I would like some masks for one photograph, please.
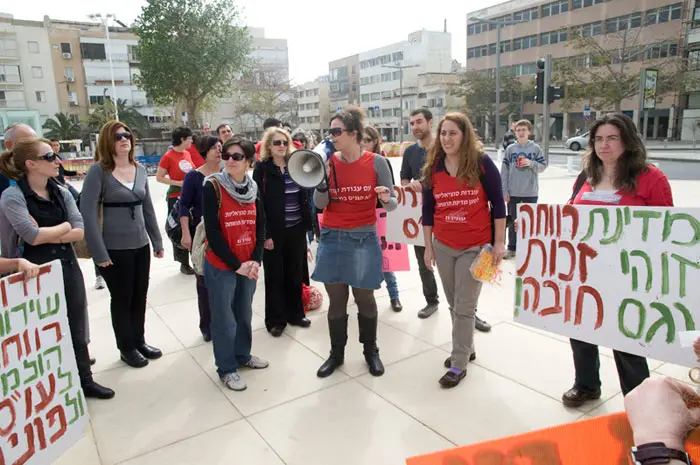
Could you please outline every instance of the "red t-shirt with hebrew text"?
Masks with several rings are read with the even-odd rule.
[[[673,206],[673,198],[671,188],[668,180],[665,174],[653,165],[648,165],[647,169],[640,174],[637,179],[637,188],[636,192],[632,192],[620,191],[607,193],[607,195],[596,195],[596,191],[593,190],[587,180],[583,185],[572,203],[576,205],[610,205],[633,206],[647,206],[668,207]]]
[[[460,179],[452,176],[444,170],[436,170],[432,176],[433,195],[435,199],[435,207],[433,231],[435,238],[448,247],[458,250],[462,250],[484,245],[491,242],[491,215],[486,193],[480,181],[476,186],[470,186]]]
[[[255,202],[248,204],[242,204],[230,196],[226,190],[221,188],[221,207],[219,210],[219,222],[223,236],[229,244],[229,248],[241,263],[251,260],[256,244],[257,239],[256,234],[256,218],[257,214]],[[215,254],[212,250],[207,248],[206,257],[210,264],[216,268],[222,270],[230,270],[230,267]]]
[[[331,157],[330,184],[329,193],[332,200],[324,210],[322,219],[324,226],[336,229],[352,229],[368,225],[376,224],[376,203],[377,197],[375,190],[377,183],[377,176],[374,164],[375,154],[365,151],[356,162],[346,163],[338,160],[336,156]]]

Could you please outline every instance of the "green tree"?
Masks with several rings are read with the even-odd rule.
[[[81,128],[79,124],[70,119],[70,115],[63,113],[56,113],[53,118],[49,118],[42,126],[44,130],[45,137],[52,139],[65,140],[78,139],[81,134]]]
[[[134,24],[134,30],[139,36],[140,75],[137,82],[157,104],[168,106],[183,101],[191,122],[196,125],[199,108],[208,96],[222,97],[231,92],[233,80],[248,68],[250,62],[251,38],[246,28],[239,25],[239,12],[233,0],[149,0]]]
[[[267,69],[258,65],[242,77],[237,83],[236,87],[240,97],[235,109],[236,114],[253,116],[255,120],[263,121],[268,118],[277,118],[293,125],[297,124],[298,108],[296,95],[291,83],[284,74],[277,69]]]
[[[125,124],[137,134],[145,132],[147,128],[147,123],[145,117],[138,112],[135,108],[126,106],[127,101],[123,99],[117,99],[117,108],[119,116],[119,120]],[[115,110],[114,105],[111,99],[107,99],[105,103],[93,106],[93,110],[88,119],[88,126],[92,132],[98,132],[105,123],[115,119]]]

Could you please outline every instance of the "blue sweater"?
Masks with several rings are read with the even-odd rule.
[[[180,197],[179,212],[181,217],[189,215],[190,211],[192,212],[192,219],[190,227],[192,233],[194,230],[201,220],[203,211],[202,205],[203,199],[203,185],[205,177],[202,173],[197,170],[191,170],[186,175],[184,179]]]

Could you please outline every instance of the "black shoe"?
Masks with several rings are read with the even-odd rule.
[[[134,350],[127,352],[121,352],[120,355],[121,360],[131,367],[137,368],[141,368],[147,366],[149,362],[138,350],[134,349]]]
[[[344,361],[344,351],[347,340],[347,325],[348,317],[347,315],[339,319],[329,319],[328,323],[331,342],[331,353],[329,357],[317,371],[318,378],[325,378],[329,376],[339,367],[343,365]]]
[[[115,392],[113,390],[103,386],[93,381],[87,383],[82,386],[83,392],[85,397],[88,398],[104,399],[104,400],[113,398],[115,396]]]
[[[481,319],[476,315],[475,316],[475,329],[481,332],[490,332],[492,328],[490,324],[485,321]]]
[[[422,319],[426,319],[433,315],[438,309],[439,306],[438,303],[429,303],[422,309],[418,312],[418,317]]]
[[[305,317],[303,317],[303,318],[289,322],[289,325],[294,326],[302,327],[303,328],[307,328],[311,326],[311,321]]]
[[[147,359],[154,360],[159,358],[163,355],[161,350],[159,349],[144,343],[138,347],[138,351]]]
[[[94,358],[90,358],[90,364],[91,366],[95,365],[96,361],[96,359]]]
[[[369,368],[369,371],[371,375],[376,377],[381,376],[385,373],[385,369],[381,360],[379,356],[379,351],[376,344],[366,344],[364,348],[364,354],[366,362]]]
[[[563,404],[568,407],[576,408],[581,406],[588,401],[600,399],[602,393],[600,389],[594,392],[582,390],[575,386],[563,394],[562,399]]]
[[[403,308],[402,304],[401,303],[398,298],[394,299],[390,299],[392,300],[390,301],[392,310],[396,312],[401,312]]]
[[[449,369],[450,367],[451,369],[451,357],[448,357],[444,362],[444,367]],[[476,357],[476,356],[475,352],[470,355],[469,360],[471,362],[475,361]]]
[[[195,273],[194,269],[190,266],[187,264],[182,264],[180,268],[180,272],[183,274],[188,275],[194,275]]]
[[[457,373],[451,370],[444,375],[440,378],[439,383],[442,387],[447,388],[452,388],[457,386],[466,376],[466,370],[463,370]]]
[[[283,334],[284,328],[283,326],[275,326],[268,330],[270,334],[274,337],[279,337]]]
[[[202,333],[203,340],[206,342],[210,342],[211,340],[211,334],[207,332],[203,332],[205,333]]]

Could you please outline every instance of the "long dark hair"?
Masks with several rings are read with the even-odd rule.
[[[631,118],[621,113],[611,113],[598,118],[590,128],[588,149],[583,156],[583,169],[592,186],[597,186],[603,179],[603,164],[595,151],[595,139],[597,130],[604,125],[613,125],[619,130],[621,142],[624,147],[624,152],[618,160],[613,181],[614,188],[630,192],[635,192],[637,187],[637,177],[647,169],[647,153],[643,142]]]
[[[374,143],[374,148],[373,152],[381,155],[381,142],[380,135],[378,131],[375,127],[371,125],[367,125],[364,129],[365,135],[372,139]]]

